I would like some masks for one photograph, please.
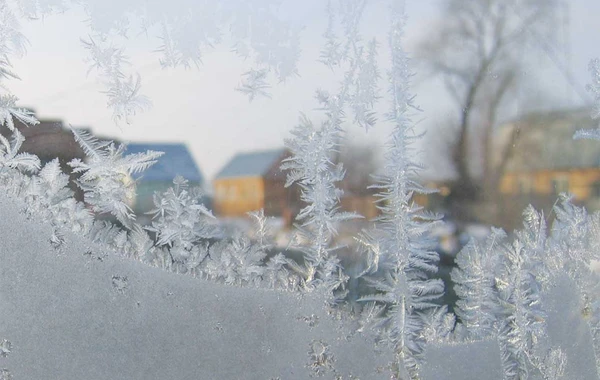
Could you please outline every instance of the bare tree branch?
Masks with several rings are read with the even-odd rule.
[[[556,0],[445,0],[443,20],[431,35],[417,49],[417,56],[426,61],[432,72],[442,78],[445,88],[460,110],[455,137],[449,136],[448,143],[452,146],[450,159],[457,175],[453,195],[459,199],[475,199],[481,191],[496,193],[492,187],[497,186],[512,153],[512,144],[507,144],[498,161],[492,161],[494,128],[503,106],[511,93],[519,84],[515,79],[524,60],[517,53],[527,47],[531,36],[530,30],[541,30],[552,27],[549,21],[556,11]],[[472,163],[475,150],[470,145],[473,141],[473,136],[483,136],[482,173],[474,172]]]

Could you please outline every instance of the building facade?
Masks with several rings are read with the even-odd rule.
[[[160,157],[156,163],[142,173],[134,174],[133,178],[136,182],[136,196],[133,208],[138,217],[143,218],[144,213],[149,211],[154,208],[153,196],[155,192],[161,193],[172,187],[174,178],[179,175],[183,177],[187,180],[190,187],[201,188],[205,185],[203,176],[199,168],[187,147],[185,143],[129,143],[125,154],[143,153],[149,151],[157,151],[164,152],[164,155]],[[209,208],[211,204],[206,204]],[[207,201],[206,197],[203,201]]]
[[[290,154],[284,149],[276,149],[263,151],[240,153],[234,156],[217,175],[214,181],[214,210],[217,215],[223,217],[246,217],[248,212],[257,211],[263,208],[266,216],[282,217],[287,223],[291,222],[299,207],[299,195],[295,186],[285,188],[286,175],[280,168],[282,161]]]
[[[539,209],[550,212],[560,193],[570,193],[575,203],[586,207],[590,210],[600,210],[600,143],[596,141],[572,139],[577,130],[597,128],[597,124],[591,117],[591,111],[586,108],[579,109],[530,114],[525,117],[502,126],[499,131],[499,144],[503,142],[503,136],[509,135],[515,128],[519,128],[519,136],[499,185],[499,191],[504,200],[504,207],[507,212],[512,208],[517,208],[513,212],[523,209],[528,203]]]

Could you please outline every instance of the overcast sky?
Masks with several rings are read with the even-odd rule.
[[[90,126],[96,133],[131,141],[182,141],[188,144],[204,175],[210,180],[235,152],[281,147],[290,130],[296,123],[301,111],[314,116],[314,91],[318,86],[334,91],[338,79],[328,68],[316,61],[323,42],[321,36],[325,29],[324,2],[296,3],[290,12],[305,26],[301,34],[302,54],[298,67],[300,76],[274,86],[271,90],[272,98],[257,98],[252,102],[234,89],[240,82],[240,75],[252,66],[251,62],[245,62],[231,53],[228,45],[218,46],[206,53],[199,68],[160,69],[159,55],[153,51],[161,44],[155,35],[134,34],[121,41],[131,59],[132,69],[141,73],[143,93],[150,97],[153,104],[151,109],[134,117],[131,125],[115,126],[103,92],[104,88],[94,73],[89,73],[80,39],[90,33],[85,12],[78,8],[23,24],[23,32],[30,42],[27,56],[13,60],[14,68],[23,80],[8,83],[8,88],[21,99],[22,105],[35,108],[40,118],[59,118],[75,126]],[[564,63],[572,71],[576,86],[583,87],[589,80],[587,65],[590,59],[600,56],[600,0],[571,0],[567,31],[570,53],[566,62],[547,61],[549,69],[538,72],[532,67],[532,75],[542,75],[553,98],[570,99],[576,104],[583,102],[558,70],[551,68]],[[408,50],[414,47],[414,41],[427,35],[435,23],[439,0],[408,0],[407,5],[409,19],[406,40]],[[450,105],[437,83],[420,82],[415,91],[418,95],[417,101],[424,109],[422,125],[427,126],[439,121]],[[362,26],[364,35],[377,36],[384,49],[388,22],[381,22],[386,8],[377,4],[379,8],[366,13]],[[348,130],[353,139],[381,144],[390,131],[383,123],[368,134],[351,125]],[[384,111],[387,104],[379,106]]]

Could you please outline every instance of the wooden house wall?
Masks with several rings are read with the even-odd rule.
[[[451,183],[448,181],[438,181],[440,182],[429,181],[423,185],[425,189],[431,190],[435,190],[435,192],[429,193],[422,193],[414,192],[412,196],[412,202],[430,211],[438,211],[447,207],[447,198],[450,194]]]
[[[265,179],[264,182],[265,189],[264,198],[264,207],[265,215],[270,216],[282,216],[288,206],[288,192],[284,185],[285,183],[282,181],[271,179]]]
[[[377,197],[370,195],[363,196],[344,196],[341,200],[340,204],[342,211],[355,212],[362,216],[368,220],[371,220],[379,215],[379,210],[376,203]]]
[[[591,200],[594,196],[593,191],[594,185],[600,183],[600,168],[585,168],[583,169],[561,170],[542,170],[534,172],[524,173],[509,173],[504,176],[501,182],[500,189],[501,193],[505,195],[521,195],[525,191],[524,187],[530,186],[528,192],[532,194],[545,195],[551,195],[556,193],[553,184],[556,180],[568,181],[568,192],[574,195],[577,201],[584,202]]]
[[[226,178],[216,179],[214,183],[215,196],[214,199],[214,208],[217,215],[225,217],[245,217],[247,212],[259,210],[265,207],[265,186],[263,178],[259,177],[238,177],[234,178]]]
[[[287,173],[281,170],[282,161],[289,156],[290,152],[284,152],[280,158],[276,160],[264,176],[265,190],[265,216],[283,217],[287,225],[292,223],[294,217],[299,211],[301,207],[300,196],[300,191],[298,186],[294,184],[286,188],[285,185],[287,177]]]

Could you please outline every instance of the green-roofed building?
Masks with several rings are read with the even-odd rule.
[[[591,109],[586,108],[567,110],[561,110],[549,112],[532,113],[504,125],[498,130],[496,151],[499,159],[507,144],[513,144],[512,151],[506,162],[506,168],[500,182],[500,193],[509,199],[505,207],[512,205],[520,213],[526,204],[532,204],[537,208],[549,212],[560,193],[567,192],[573,194],[575,202],[594,210],[600,209],[600,142],[589,140],[573,140],[576,131],[583,129],[595,129],[599,123],[591,118]]]
[[[155,164],[145,171],[133,175],[133,179],[136,180],[136,198],[134,210],[139,217],[143,217],[145,212],[147,212],[154,208],[153,199],[154,192],[163,192],[173,186],[173,179],[178,175],[183,177],[187,180],[190,187],[198,187],[202,188],[204,185],[204,179],[195,161],[187,147],[184,143],[128,143],[125,154],[130,154],[143,153],[149,151],[157,151],[164,152],[164,155],[159,158]]]

